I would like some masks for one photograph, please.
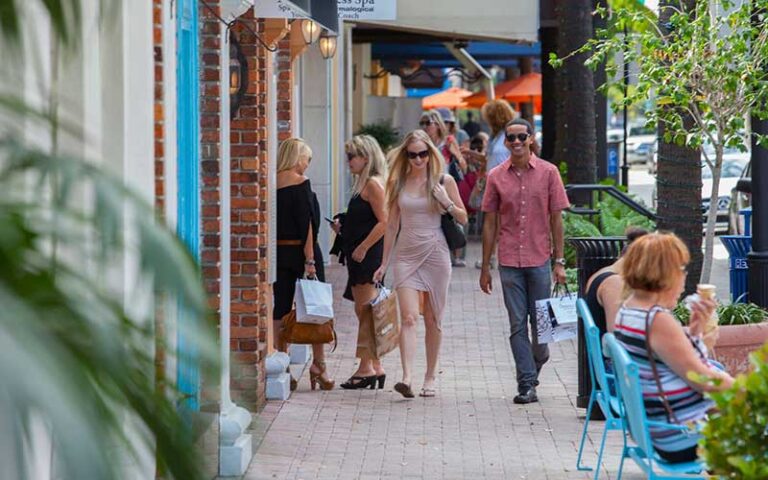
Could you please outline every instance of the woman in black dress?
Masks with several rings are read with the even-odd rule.
[[[386,218],[384,184],[386,177],[386,162],[383,152],[375,139],[368,135],[358,135],[346,143],[345,148],[350,171],[355,178],[352,195],[342,225],[337,221],[332,228],[341,235],[342,247],[349,274],[347,291],[351,291],[359,324],[358,338],[356,354],[361,360],[357,370],[341,387],[347,389],[384,387],[385,373],[376,352],[373,334],[373,327],[370,304],[377,294],[372,275],[381,265],[383,250],[383,236],[386,229]]]
[[[324,282],[323,258],[316,240],[320,222],[319,205],[308,178],[303,175],[311,161],[312,151],[302,139],[292,138],[286,140],[280,145],[277,164],[277,264],[276,281],[273,286],[274,301],[273,316],[278,350],[287,351],[287,344],[282,337],[282,318],[293,309],[296,281],[304,276],[317,278]],[[322,390],[331,390],[335,382],[326,375],[324,344],[314,344],[313,349],[313,360],[310,370],[310,383],[313,391],[318,383]],[[292,378],[291,388],[295,389],[296,383]]]

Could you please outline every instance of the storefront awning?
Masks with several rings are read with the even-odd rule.
[[[416,34],[424,34],[443,39],[474,39],[495,40],[507,42],[533,43],[537,41],[539,22],[539,0],[472,0],[443,0],[437,5],[433,2],[413,0],[397,0],[397,19],[392,21],[373,21],[357,22],[358,26],[364,28],[394,30]]]
[[[338,33],[339,29],[338,18],[338,0],[251,0],[257,17],[266,18],[286,18],[290,19],[301,18],[310,18],[318,23],[332,34]]]

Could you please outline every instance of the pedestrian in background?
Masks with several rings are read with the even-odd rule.
[[[273,285],[273,319],[275,323],[276,343],[278,350],[287,352],[288,344],[283,335],[283,317],[293,310],[296,280],[305,277],[325,281],[322,253],[317,242],[321,214],[316,196],[311,187],[310,181],[304,174],[311,161],[312,151],[305,141],[299,138],[291,138],[282,142],[278,151],[276,184],[277,190],[277,258],[276,281]],[[335,382],[326,375],[324,344],[313,344],[313,360],[310,370],[310,381],[312,391],[318,383],[322,390],[331,390]],[[296,389],[297,381],[291,378],[291,390]]]
[[[455,138],[460,149],[469,147],[470,135],[463,129],[457,126],[455,114],[450,108],[442,107],[437,109],[437,110],[446,126],[448,136],[451,135]]]
[[[471,137],[469,138],[474,138],[477,134],[481,132],[481,125],[473,120],[474,115],[472,111],[468,111],[466,114],[467,120],[462,127],[465,132]]]
[[[478,162],[484,164],[486,172],[490,172],[495,167],[506,161],[509,157],[509,150],[505,142],[505,125],[518,116],[507,101],[499,99],[500,100],[492,100],[483,105],[481,112],[483,119],[491,128],[491,138],[484,153],[479,153],[468,149],[461,152],[471,161]],[[489,264],[491,268],[495,268],[496,261],[495,254],[496,247],[494,246],[494,253]],[[482,268],[482,261],[476,261],[475,268]]]
[[[423,112],[419,125],[429,136],[432,142],[442,154],[447,173],[450,174],[458,185],[464,182],[468,167],[466,161],[461,153],[459,145],[455,137],[449,133],[442,116],[438,109]],[[455,267],[465,267],[466,263],[464,259],[465,253],[465,249],[457,249],[451,253],[451,265]],[[445,109],[449,114],[451,110]]]
[[[498,256],[501,285],[510,324],[510,343],[517,371],[518,394],[513,401],[521,404],[539,401],[535,389],[540,371],[549,358],[548,346],[537,342],[535,301],[550,297],[552,276],[551,257],[554,249],[554,281],[561,284],[566,283],[562,210],[569,208],[569,202],[556,166],[537,157],[530,151],[534,133],[531,125],[525,119],[514,119],[505,126],[505,142],[510,154],[505,162],[489,171],[482,206],[484,214],[482,266],[479,283],[483,292],[490,294],[492,289],[490,266],[491,253],[498,234]],[[528,339],[528,323],[532,324],[532,341]]]
[[[424,311],[426,356],[427,366],[420,395],[426,397],[435,397],[435,381],[442,336],[441,327],[451,275],[450,257],[446,240],[441,228],[441,215],[447,212],[463,225],[467,222],[467,214],[461,202],[455,181],[451,176],[443,174],[442,156],[427,134],[420,129],[407,134],[402,144],[391,152],[390,170],[386,188],[388,213],[387,228],[384,240],[383,264],[373,277],[376,282],[382,279],[393,252],[393,285],[397,292],[401,318],[400,348],[403,377],[394,389],[408,399],[414,396],[411,386],[417,337],[416,332],[420,294],[425,293]],[[393,248],[397,238],[397,249]]]
[[[345,151],[350,172],[354,179],[351,198],[342,225],[337,221],[331,226],[340,237],[348,273],[347,287],[355,304],[355,312],[359,322],[356,355],[360,360],[358,368],[347,381],[341,384],[342,389],[384,388],[386,374],[377,355],[370,302],[378,295],[373,279],[374,273],[382,266],[383,240],[387,220],[384,189],[387,173],[386,160],[377,141],[369,135],[357,135],[345,144]]]

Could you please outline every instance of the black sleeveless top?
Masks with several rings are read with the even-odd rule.
[[[316,265],[318,279],[324,281],[323,261],[322,252],[319,247],[318,236],[321,215],[317,198],[311,187],[311,182],[307,179],[302,183],[277,189],[276,236],[277,240],[284,240],[299,241],[298,245],[277,245],[277,268],[293,270],[299,275],[303,274],[305,261],[303,247],[307,239],[308,226],[311,222],[314,240],[314,258]]]
[[[607,332],[607,324],[605,311],[602,305],[600,305],[598,298],[598,292],[599,288],[604,281],[611,276],[616,275],[616,273],[608,271],[601,274],[594,279],[591,284],[585,295],[585,300],[593,317],[594,321],[600,332],[600,338]]]
[[[358,263],[351,258],[353,252],[368,236],[378,222],[377,218],[369,202],[365,200],[359,195],[355,195],[350,200],[341,230],[342,247],[346,260],[349,276],[349,285],[355,285],[372,283],[373,273],[380,267],[383,255],[383,237],[370,247],[363,261]]]

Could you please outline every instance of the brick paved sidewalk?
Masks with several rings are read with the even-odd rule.
[[[454,269],[444,329],[437,398],[405,400],[391,389],[400,377],[399,352],[386,356],[387,384],[384,390],[371,390],[311,392],[306,374],[289,401],[272,403],[255,419],[256,431],[266,429],[245,479],[395,479],[404,478],[445,479],[479,478],[498,479],[575,479],[592,478],[588,473],[575,471],[575,459],[585,410],[575,408],[577,386],[576,347],[573,341],[551,345],[551,358],[540,376],[539,403],[520,406],[512,402],[516,389],[513,361],[508,342],[509,329],[497,275],[494,279],[493,296],[482,295],[477,284],[479,271],[471,267]],[[327,273],[335,288],[339,348],[328,356],[329,371],[339,384],[353,372],[357,325],[352,303],[340,298],[347,275],[343,267],[333,266]],[[615,478],[620,454],[620,433],[610,431],[601,478]],[[602,429],[602,422],[590,423],[591,442],[587,444],[586,461],[593,466]],[[418,391],[425,367],[423,345],[417,356],[414,390]],[[644,478],[630,461],[625,464],[624,479]],[[479,257],[479,245],[470,244],[468,265]],[[423,343],[423,324],[419,340]]]

